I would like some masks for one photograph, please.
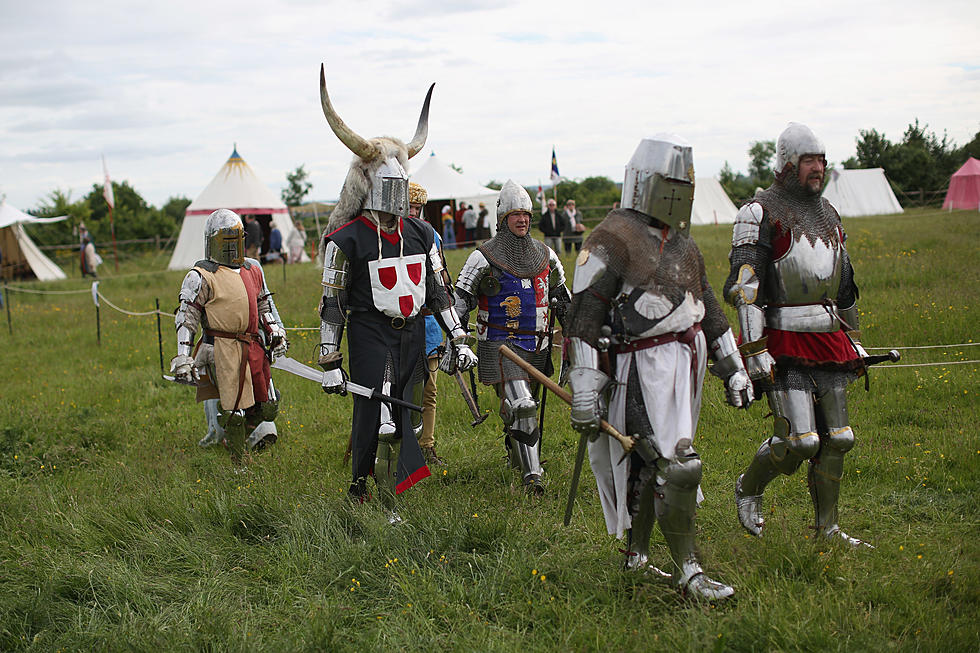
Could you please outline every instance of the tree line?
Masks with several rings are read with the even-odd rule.
[[[900,141],[892,143],[885,134],[874,129],[860,130],[856,142],[856,154],[841,162],[844,169],[868,168],[882,168],[901,202],[906,205],[914,194],[922,201],[940,203],[951,176],[970,156],[980,158],[980,131],[968,143],[958,148],[945,131],[941,137],[917,119],[909,124]],[[775,141],[753,141],[748,151],[749,159],[748,173],[735,172],[726,160],[720,174],[720,182],[733,201],[738,203],[753,196],[756,188],[769,186],[773,180],[772,164],[775,153]]]

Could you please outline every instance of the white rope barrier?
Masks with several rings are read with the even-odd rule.
[[[941,366],[965,364],[973,364],[980,363],[980,360],[966,360],[964,361],[932,362],[928,363],[900,364],[894,364],[878,365],[874,367],[875,371],[896,368],[922,367]]]
[[[153,310],[145,312],[136,312],[128,311],[117,306],[105,297],[100,291],[96,291],[96,293],[101,300],[105,302],[108,306],[119,312],[129,316],[147,316],[160,314],[164,316],[171,315],[162,311]]]
[[[55,291],[49,291],[30,289],[11,286],[4,286],[9,291],[43,295],[44,294],[58,295],[77,294],[81,294],[90,292],[89,288],[75,290]]]
[[[902,350],[925,349],[947,348],[966,347],[980,345],[980,342],[969,342],[971,343],[949,344],[930,345],[920,346],[906,346],[884,347],[865,347],[865,349],[869,351],[874,350],[880,350],[885,351],[893,349]]]

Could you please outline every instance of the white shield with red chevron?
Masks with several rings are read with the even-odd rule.
[[[395,258],[386,258],[370,261],[368,267],[371,284],[373,301],[376,308],[383,313],[391,317],[409,318],[415,316],[421,308],[425,300],[425,254],[421,253]]]

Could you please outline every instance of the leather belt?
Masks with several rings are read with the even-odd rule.
[[[702,330],[700,323],[697,323],[683,332],[677,332],[642,338],[624,343],[616,343],[610,348],[612,353],[616,354],[625,353],[629,353],[650,348],[672,342],[679,342],[686,345],[692,346],[698,333]]]
[[[248,362],[248,350],[251,342],[255,342],[262,343],[257,333],[240,333],[228,332],[211,329],[205,329],[204,333],[209,336],[214,337],[236,340],[240,342],[242,347],[241,362],[239,372],[239,386],[235,401],[233,410],[238,410],[240,401],[243,391],[245,381]]]

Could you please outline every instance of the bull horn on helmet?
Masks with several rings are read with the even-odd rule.
[[[415,134],[411,142],[406,145],[408,158],[414,157],[423,147],[427,138],[429,106],[433,89],[435,84],[433,82],[428,89],[424,102]]]
[[[379,148],[350,129],[337,114],[333,108],[327,93],[324,71],[324,66],[321,62],[320,83],[320,93],[322,109],[326,119],[332,130],[343,143],[356,155],[364,160],[371,160],[380,154]]]

